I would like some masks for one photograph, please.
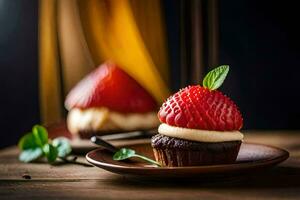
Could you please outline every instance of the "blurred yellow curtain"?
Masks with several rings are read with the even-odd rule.
[[[161,7],[161,2],[157,0],[63,0],[56,1],[54,0],[40,0],[39,12],[39,33],[40,87],[40,98],[41,118],[43,122],[47,124],[59,121],[63,118],[63,101],[65,96],[72,87],[86,74],[94,68],[106,60],[111,60],[117,63],[125,71],[134,78],[160,103],[168,96],[169,92],[167,85],[169,81],[169,72],[166,43],[165,28]]]
[[[41,0],[39,7],[39,72],[39,83],[40,105],[41,121],[47,123],[54,122],[58,120],[62,117],[61,96],[59,61],[57,38],[56,13],[56,1],[50,0]]]

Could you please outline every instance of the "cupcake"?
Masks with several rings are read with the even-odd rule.
[[[67,123],[68,130],[74,135],[78,135],[82,138],[89,138],[94,135],[101,135],[109,133],[151,129],[156,128],[160,124],[156,114],[158,106],[156,102],[152,96],[130,76],[115,64],[108,62],[103,64],[90,73],[73,88],[66,97],[65,104],[66,109],[68,110]]]
[[[243,134],[239,131],[243,125],[243,119],[238,108],[233,101],[216,89],[220,87],[229,71],[229,66],[224,65],[217,68],[208,73],[203,82],[203,86],[197,85],[193,85],[182,89],[178,92],[168,98],[161,107],[158,113],[158,117],[161,123],[158,129],[158,134],[152,137],[151,144],[153,148],[155,159],[163,166],[173,167],[205,165],[226,164],[235,162],[243,139]]]

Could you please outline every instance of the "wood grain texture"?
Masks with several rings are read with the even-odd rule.
[[[284,148],[290,151],[291,157],[285,162],[269,171],[259,174],[250,175],[245,179],[238,179],[234,178],[223,181],[216,182],[209,180],[204,182],[200,180],[169,180],[165,181],[157,180],[148,180],[118,175],[110,173],[95,167],[86,167],[75,165],[71,165],[51,166],[43,163],[27,164],[20,163],[17,158],[18,152],[16,147],[8,148],[0,151],[0,199],[89,199],[209,199],[290,199],[295,199],[300,198],[300,133],[296,132],[278,131],[279,132],[270,131],[266,132],[256,131],[257,132],[247,133],[245,140],[248,142],[253,142],[267,144]],[[21,177],[24,173],[29,174],[31,177],[30,181]],[[80,156],[80,161],[85,161],[84,157]]]

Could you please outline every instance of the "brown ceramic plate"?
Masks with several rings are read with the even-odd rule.
[[[86,158],[91,164],[111,172],[126,175],[128,175],[158,177],[181,177],[218,176],[242,174],[250,172],[255,172],[269,168],[285,160],[289,157],[289,153],[282,149],[265,145],[249,143],[243,143],[242,145],[236,162],[232,164],[202,166],[184,167],[157,167],[141,161],[114,161],[112,158],[112,154],[105,150],[100,148],[87,153]],[[133,149],[140,154],[147,156],[153,159],[153,154],[151,146],[149,142],[144,142],[123,146],[125,147]]]

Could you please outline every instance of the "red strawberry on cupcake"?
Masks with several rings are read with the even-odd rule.
[[[181,90],[168,98],[163,104],[158,113],[158,117],[162,124],[160,125],[158,131],[160,133],[152,138],[152,145],[156,160],[164,166],[186,166],[231,163],[235,161],[244,135],[238,131],[243,127],[243,119],[238,108],[232,100],[217,90],[221,86],[229,71],[229,66],[224,65],[215,69],[208,73],[203,82],[203,86],[197,85],[189,86]]]
[[[109,132],[119,132],[124,131],[152,129],[159,124],[156,115],[157,104],[153,97],[140,85],[131,77],[114,63],[107,62],[97,68],[81,80],[69,93],[65,102],[65,106],[69,111],[67,122],[68,128],[71,133],[78,134],[83,138],[87,138],[93,135],[97,134],[97,135]]]

